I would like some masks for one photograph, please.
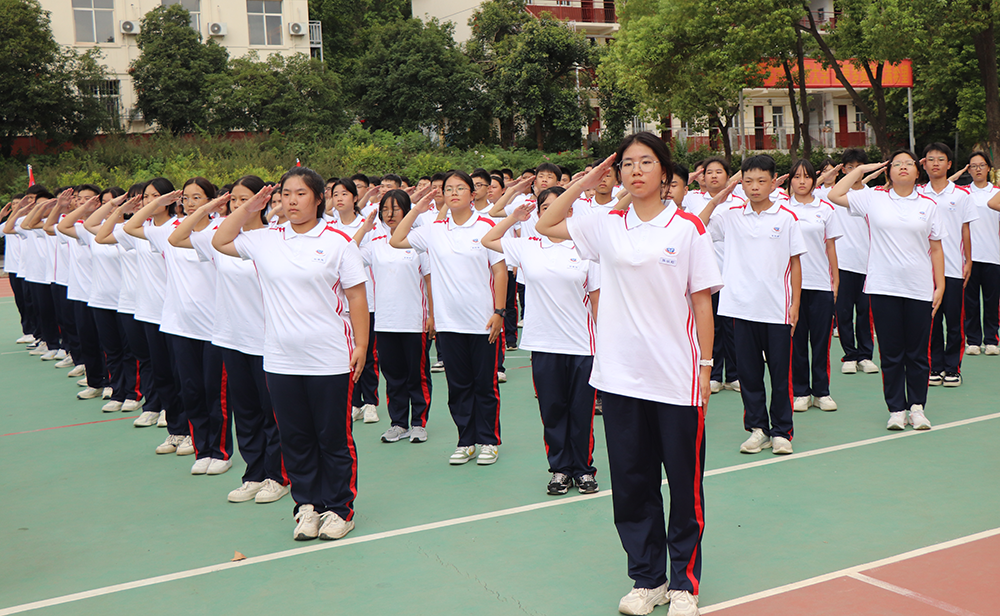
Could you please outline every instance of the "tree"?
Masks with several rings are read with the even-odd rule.
[[[481,75],[477,67],[468,60],[454,42],[452,25],[431,21],[425,24],[416,18],[373,27],[363,53],[346,76],[346,89],[350,96],[355,112],[369,129],[401,132],[436,129],[444,133],[447,143],[466,146],[488,136],[488,118],[482,99],[480,84]]]
[[[364,53],[372,28],[390,23],[406,20],[411,17],[411,0],[309,0],[309,14],[311,19],[318,20],[322,23],[324,36],[323,41],[324,57],[327,64],[343,74],[351,63]]]
[[[49,13],[43,10],[37,0],[0,0],[0,37],[4,42],[0,50],[0,130],[0,156],[10,157],[15,139],[22,135],[36,135],[51,141],[84,140],[109,123],[109,116],[105,107],[92,96],[93,84],[106,79],[106,71],[99,61],[100,53],[97,49],[79,56],[74,50],[62,50],[54,39],[50,28]]]
[[[197,128],[207,128],[216,121],[213,103],[217,103],[222,91],[228,84],[227,69],[228,51],[212,40],[202,43],[200,34],[190,27],[190,13],[180,5],[176,4],[168,7],[158,6],[142,18],[140,33],[136,36],[140,54],[129,69],[137,96],[136,104],[148,123],[155,122],[173,134],[189,132]]]
[[[229,77],[231,88],[218,102],[220,126],[255,132],[288,131],[299,133],[309,133],[317,131],[336,131],[347,126],[339,89],[339,77],[318,60],[299,54],[287,58],[276,53],[262,61],[253,50],[248,56],[232,59],[229,64]]]

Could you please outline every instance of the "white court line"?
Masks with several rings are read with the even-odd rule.
[[[855,573],[848,576],[853,579],[923,603],[944,611],[961,616],[980,616],[979,614],[916,592],[887,582],[870,577],[861,573]]]
[[[856,579],[861,572],[881,567],[992,537],[1000,534],[1000,527],[958,538],[867,563],[850,567],[793,583],[700,608],[702,615],[718,611],[786,593],[847,576]],[[879,586],[891,590],[886,583],[867,578],[877,582]],[[975,613],[963,612],[951,612],[966,615]]]
[[[435,522],[298,548],[248,558],[242,561],[221,563],[94,589],[0,609],[0,616],[6,616],[163,583],[175,581],[246,566],[273,561],[310,553],[455,526],[467,523],[510,516],[610,496],[613,490],[607,490],[596,494],[576,496]],[[948,429],[1000,418],[1000,412],[938,425],[929,432],[907,431],[880,437],[818,449],[789,456],[774,456],[764,460],[715,469],[705,473],[708,477],[821,455],[888,441],[920,435],[928,435]],[[712,609],[722,609],[712,605]]]

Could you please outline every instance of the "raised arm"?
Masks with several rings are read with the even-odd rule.
[[[222,254],[239,258],[240,256],[234,245],[235,240],[239,235],[243,228],[255,214],[263,210],[276,186],[265,186],[257,194],[228,216],[225,219],[216,231],[212,241],[213,247]]]
[[[145,220],[154,216],[160,208],[165,208],[171,203],[175,202],[181,195],[182,191],[177,190],[158,197],[143,207],[128,221],[124,225],[123,230],[130,235],[141,239],[145,239],[145,232],[143,226]]]
[[[481,238],[480,244],[488,249],[499,253],[503,253],[501,239],[507,232],[512,227],[518,222],[522,222],[527,221],[530,217],[531,212],[535,209],[535,205],[530,203],[526,203],[517,207],[512,215],[501,220]],[[504,295],[506,298],[506,290],[504,290]]]
[[[961,178],[961,177],[968,169],[970,164],[966,164],[965,166],[949,177],[949,181],[954,182]]]
[[[374,221],[378,214],[378,210],[374,210],[367,216],[362,224],[352,238],[356,245],[360,246],[364,238],[374,227]]]
[[[124,195],[116,198],[112,201],[113,208],[109,213],[95,235],[94,241],[99,244],[113,245],[119,243],[113,234],[116,225],[123,220],[124,213],[134,212],[142,198],[141,194],[136,196],[121,204]]]
[[[824,185],[828,182],[836,178],[837,175],[843,167],[843,164],[839,164],[824,172],[819,175],[815,183],[816,188],[817,187]]]
[[[613,165],[616,155],[612,154],[593,169],[581,179],[569,185],[563,193],[549,206],[536,223],[535,227],[537,232],[556,240],[571,240],[566,223],[567,214],[572,205],[585,190],[597,187]]]
[[[75,222],[89,216],[89,211],[97,205],[98,196],[92,196],[75,210],[71,212],[57,224],[57,230],[61,233],[67,236],[75,239],[79,239],[75,226]]]
[[[29,204],[26,197],[24,197],[12,208],[12,212],[5,222],[3,229],[3,234],[16,234],[15,228],[16,220],[22,216],[27,214],[33,206]]]
[[[40,222],[43,217],[57,201],[54,199],[48,199],[50,200],[37,201],[34,207],[27,216],[21,225],[23,229],[35,229],[40,226]]]
[[[117,208],[125,199],[125,195],[121,195],[117,198],[109,201],[103,204],[85,220],[83,224],[85,229],[95,236],[95,239],[103,224],[113,210]],[[103,242],[106,243],[115,243],[113,242]]]
[[[425,198],[413,206],[393,232],[388,243],[394,248],[408,249],[411,248],[407,238],[413,224],[419,215],[429,210],[430,206],[430,200]]]
[[[199,223],[210,215],[214,210],[224,207],[230,198],[230,193],[227,192],[201,206],[192,214],[184,218],[176,229],[171,234],[168,238],[168,242],[175,247],[181,248],[194,249],[190,239],[191,234]]]
[[[71,188],[64,191],[58,195],[56,205],[50,212],[46,218],[42,228],[47,235],[56,236],[55,227],[63,213],[68,213],[74,190]]]
[[[827,200],[839,206],[845,207],[849,207],[847,195],[849,190],[863,177],[867,174],[884,168],[890,163],[886,162],[865,164],[857,167],[838,181],[827,196]]]
[[[725,201],[734,190],[739,183],[739,177],[735,176],[728,182],[725,188],[709,201],[699,215],[704,225],[708,225],[712,214],[718,205]]]
[[[513,184],[509,186],[489,211],[489,215],[495,218],[502,218],[507,216],[506,211],[506,207],[515,196],[526,193],[534,179],[533,175],[519,180]]]

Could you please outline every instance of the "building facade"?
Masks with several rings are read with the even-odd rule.
[[[298,53],[322,57],[322,33],[319,22],[309,22],[308,0],[215,0],[209,3],[198,0],[56,0],[41,0],[42,8],[50,12],[52,32],[58,44],[83,52],[96,47],[103,53],[102,61],[109,71],[109,80],[95,86],[95,95],[103,99],[111,110],[120,120],[124,129],[130,132],[143,132],[149,128],[135,108],[135,94],[128,71],[130,65],[139,55],[136,39],[144,15],[158,6],[181,4],[191,12],[191,26],[206,40],[211,38],[227,49],[231,57],[241,57],[254,50],[263,58],[275,53],[288,56]]]

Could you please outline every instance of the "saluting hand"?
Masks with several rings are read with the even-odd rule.
[[[257,212],[263,210],[276,187],[277,186],[265,186],[250,199],[243,204],[240,209],[245,209],[249,212]]]
[[[511,215],[513,218],[519,222],[523,222],[529,220],[532,212],[536,209],[535,204],[530,202],[519,205]]]

